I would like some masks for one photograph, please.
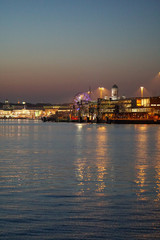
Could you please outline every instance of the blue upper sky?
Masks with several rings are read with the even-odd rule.
[[[23,100],[35,102],[45,101],[56,102],[70,101],[75,93],[82,91],[87,91],[90,86],[93,90],[99,86],[103,86],[109,90],[115,82],[119,87],[120,93],[129,96],[133,96],[142,84],[152,94],[160,94],[160,86],[158,82],[153,87],[152,80],[160,70],[160,0],[0,0],[0,81],[1,85],[0,96],[0,101],[4,101],[6,97],[11,101]]]

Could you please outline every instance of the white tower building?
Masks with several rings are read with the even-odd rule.
[[[118,98],[118,88],[116,84],[114,84],[111,90],[111,96],[112,100],[117,100]]]

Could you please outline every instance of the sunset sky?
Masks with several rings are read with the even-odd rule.
[[[112,84],[118,84],[120,95],[134,96],[140,86],[144,86],[150,93],[152,87],[152,94],[160,94],[160,82],[154,80],[160,70],[160,0],[0,0],[0,103],[7,99],[11,102],[24,101],[36,103],[41,102],[59,103],[70,102],[76,93],[86,91],[90,88],[95,90],[99,85],[111,90]]]

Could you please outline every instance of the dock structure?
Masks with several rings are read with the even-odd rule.
[[[103,98],[99,98],[96,100],[81,100],[77,102],[56,105],[48,104],[30,104],[26,103],[20,104],[12,104],[8,102],[0,103],[0,119],[40,119],[44,121],[61,122],[77,122],[100,123],[160,123],[160,96],[155,97],[147,97],[125,98],[119,98],[115,100],[111,98],[107,99]]]
[[[95,123],[115,123],[120,124],[129,123],[140,124],[138,123],[145,124],[143,123],[150,124],[160,124],[160,97],[151,97],[145,98],[139,97],[141,98],[131,98],[119,99],[115,100],[98,98],[97,101],[84,101],[78,102],[76,106],[75,104],[71,105],[68,113],[68,117],[66,119],[66,112],[59,117],[59,121],[73,122],[77,122],[84,123],[82,122]],[[58,112],[57,115],[58,117]]]

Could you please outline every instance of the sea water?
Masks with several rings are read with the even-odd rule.
[[[43,240],[48,239],[61,240],[82,239],[86,240],[115,239],[119,240],[124,239],[160,239],[160,125],[132,125],[56,123],[27,120],[0,120],[0,240]]]

